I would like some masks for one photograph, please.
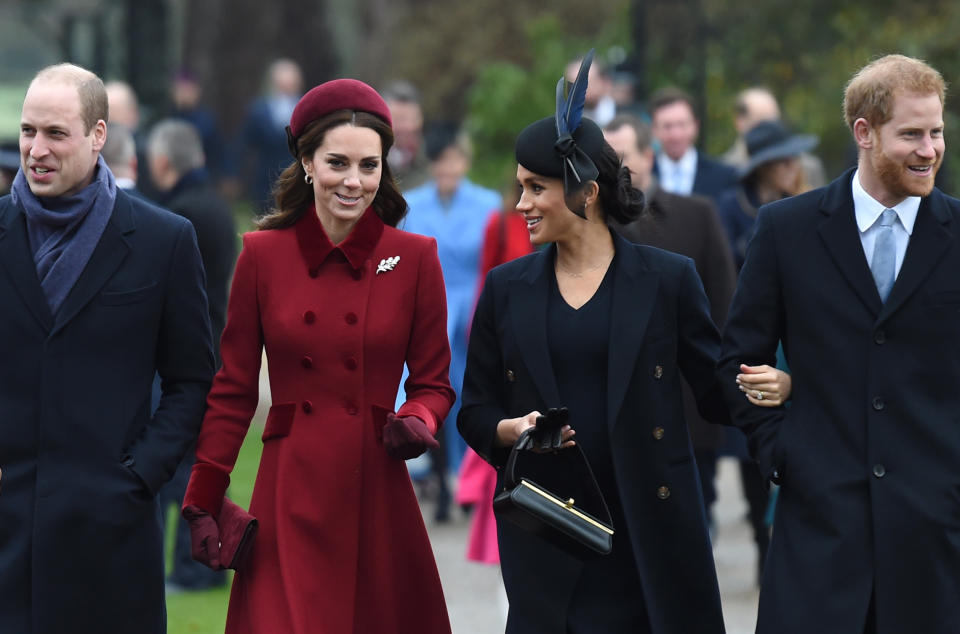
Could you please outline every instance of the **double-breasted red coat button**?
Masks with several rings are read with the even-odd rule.
[[[352,416],[357,415],[359,410],[358,409],[355,404],[351,403],[347,405],[346,410],[348,414]]]
[[[358,363],[356,359],[350,357],[344,360],[344,364],[347,369],[352,371],[357,369]]]
[[[307,310],[303,315],[304,322],[307,324],[313,324],[316,318],[314,312]]]
[[[301,407],[303,412],[307,414],[311,413],[312,411],[312,403],[308,400],[302,402]]]
[[[345,320],[347,324],[352,325],[356,324],[358,320],[357,314],[350,312],[345,315]]]
[[[301,360],[301,364],[304,369],[309,369],[313,367],[312,361],[311,357],[307,356],[304,356]]]

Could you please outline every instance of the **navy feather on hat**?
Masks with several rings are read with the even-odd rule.
[[[527,169],[542,176],[563,179],[566,205],[571,211],[585,218],[582,192],[584,184],[597,179],[599,174],[596,164],[604,145],[604,139],[601,129],[592,121],[582,117],[587,84],[587,75],[595,52],[591,49],[582,62],[575,81],[571,85],[562,77],[557,84],[557,108],[554,116],[542,119],[527,126],[517,138],[515,152],[518,163]]]

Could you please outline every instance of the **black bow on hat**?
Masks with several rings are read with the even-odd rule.
[[[585,197],[583,188],[588,182],[596,180],[599,174],[594,157],[600,156],[604,142],[602,131],[594,122],[583,117],[588,73],[595,54],[592,48],[584,58],[575,80],[572,84],[562,77],[557,84],[555,115],[530,124],[519,135],[516,144],[516,155],[518,163],[533,172],[544,176],[563,179],[566,207],[585,219]]]

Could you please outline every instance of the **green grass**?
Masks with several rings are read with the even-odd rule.
[[[220,634],[224,632],[229,594],[229,583],[225,587],[213,590],[176,594],[167,598],[168,634]],[[249,504],[262,450],[261,436],[262,432],[262,421],[256,421],[251,426],[239,455],[236,466],[232,474],[229,494],[230,498],[245,508],[249,508]],[[167,552],[172,551],[168,544]],[[168,531],[168,537],[173,535]]]

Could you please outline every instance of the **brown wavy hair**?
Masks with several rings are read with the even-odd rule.
[[[395,227],[407,212],[407,204],[400,192],[387,161],[387,156],[394,140],[392,129],[386,122],[374,115],[362,111],[340,110],[328,114],[308,124],[297,141],[297,158],[278,177],[272,192],[275,202],[275,208],[257,222],[258,229],[262,230],[287,228],[294,225],[314,200],[313,186],[305,183],[304,158],[311,157],[323,141],[327,130],[346,124],[373,129],[380,137],[382,148],[381,164],[382,168],[380,185],[372,204],[374,210],[386,225]]]

